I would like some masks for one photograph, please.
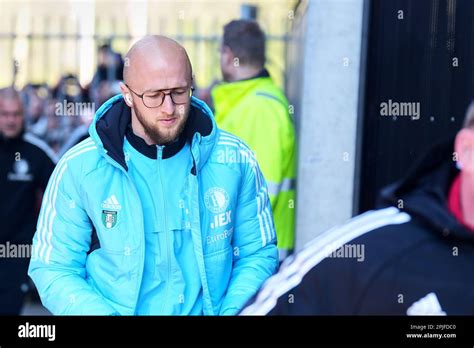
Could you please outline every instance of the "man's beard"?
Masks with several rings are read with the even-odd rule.
[[[158,121],[154,124],[147,121],[140,112],[134,105],[133,109],[138,120],[143,127],[146,135],[157,145],[165,145],[173,142],[178,139],[185,127],[189,112],[189,109],[185,109],[184,105],[180,105],[177,107],[183,107],[183,112],[178,112],[178,115],[173,115],[173,117],[176,117],[178,124],[176,128],[172,128],[158,129]]]

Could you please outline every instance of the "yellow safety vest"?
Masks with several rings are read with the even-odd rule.
[[[261,169],[267,182],[279,247],[281,257],[288,251],[294,249],[295,192],[296,162],[296,154],[295,133],[292,119],[289,113],[288,102],[282,91],[275,85],[270,77],[257,77],[250,79],[216,85],[211,92],[213,100],[216,120],[219,127],[241,138],[255,153]]]

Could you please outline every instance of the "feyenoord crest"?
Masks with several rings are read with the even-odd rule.
[[[112,228],[116,225],[118,216],[118,211],[121,210],[121,206],[115,195],[113,194],[102,202],[102,220],[103,224],[107,229],[111,229]]]
[[[204,198],[205,204],[208,210],[215,214],[219,214],[225,212],[226,209],[229,203],[229,196],[227,192],[223,189],[219,187],[213,187],[208,189],[206,193]]]
[[[116,225],[117,221],[117,211],[103,210],[102,211],[102,220],[103,224],[107,229],[111,229],[112,228]]]

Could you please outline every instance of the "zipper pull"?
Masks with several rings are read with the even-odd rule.
[[[163,151],[164,146],[157,145],[158,151],[158,159],[160,160],[162,159]]]

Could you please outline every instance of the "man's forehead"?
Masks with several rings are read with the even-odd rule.
[[[141,53],[133,56],[129,58],[128,64],[131,72],[139,72],[146,73],[156,71],[156,72],[165,73],[172,70],[176,73],[183,72],[183,73],[188,69],[188,64],[186,56],[181,53],[175,52],[171,52],[164,54],[154,54],[151,52],[149,53]]]
[[[169,89],[186,86],[190,83],[191,73],[187,68],[186,64],[178,64],[175,62],[171,64],[161,64],[157,62],[146,62],[135,69],[131,69],[129,74],[127,83],[133,86],[139,87],[144,91],[148,91],[162,89]]]
[[[22,103],[20,99],[18,98],[1,98],[0,96],[0,108],[7,109],[22,109]]]

